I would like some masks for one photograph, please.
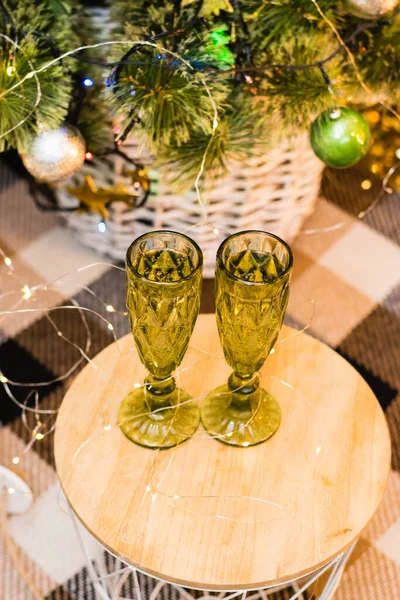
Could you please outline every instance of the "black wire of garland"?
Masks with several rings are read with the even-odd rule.
[[[231,69],[222,71],[224,76],[233,73],[247,73],[248,71],[261,72],[280,69],[287,70],[306,70],[314,68],[319,68],[332,60],[335,56],[341,52],[361,33],[379,27],[390,25],[395,18],[400,14],[400,7],[392,13],[390,19],[369,20],[362,23],[346,38],[343,41],[329,56],[314,62],[301,65],[291,65],[283,63],[279,63],[261,66],[252,66],[249,54],[249,50],[245,49],[248,57],[248,66],[239,69],[235,67]],[[128,59],[145,44],[134,44],[124,55],[120,61],[106,62],[83,57],[81,49],[78,55],[71,54],[69,56],[80,62],[94,65],[102,68],[115,69],[116,83],[118,82],[118,77],[124,65],[139,64],[135,61],[133,62]],[[168,32],[164,32],[150,37],[145,41],[154,43],[159,40],[181,35],[191,28],[199,18],[195,17],[184,27]],[[49,45],[55,57],[61,56],[64,52],[58,47],[53,39],[47,34],[38,30],[30,32],[34,36],[44,38]],[[3,1],[0,0],[0,10],[6,23],[10,25],[15,30],[15,24],[10,14],[5,7]],[[211,73],[220,75],[221,71],[212,68]],[[245,33],[247,29],[246,24],[243,19],[242,23]]]
[[[244,68],[234,68],[222,71],[223,77],[230,74],[246,74],[250,72],[265,72],[272,70],[304,71],[315,68],[319,69],[327,85],[332,84],[323,66],[328,63],[347,47],[357,36],[366,31],[379,27],[390,25],[395,17],[400,14],[400,7],[388,19],[370,20],[360,24],[353,33],[343,40],[343,44],[341,44],[328,56],[315,62],[302,65],[293,65],[277,63],[263,66],[255,66],[251,63],[250,50],[246,46],[246,53],[248,65]],[[113,86],[117,86],[122,69],[126,65],[148,64],[128,59],[145,46],[145,44],[134,44],[123,56],[120,61],[106,62],[84,57],[82,49],[78,54],[71,54],[70,57],[80,62],[89,64],[103,68],[111,69],[109,80]],[[191,28],[199,18],[195,16],[185,27],[151,36],[145,41],[155,43],[156,41],[181,35]],[[32,31],[32,35],[39,37],[47,42],[54,57],[57,58],[64,53],[50,36],[40,31]],[[15,25],[12,17],[6,9],[2,0],[0,0],[0,10],[6,23],[15,31]],[[221,75],[221,71],[213,68],[208,71],[209,75]],[[121,140],[125,139],[135,122],[133,122],[128,132],[122,134]],[[247,31],[247,26],[242,18],[241,23],[245,34]]]
[[[261,67],[252,65],[250,50],[246,45],[246,67],[240,68],[236,67],[223,71],[222,76],[225,77],[230,74],[238,76],[243,75],[245,78],[249,72],[256,73],[261,73],[273,70],[302,71],[318,68],[327,86],[331,86],[331,81],[324,67],[355,40],[357,36],[366,31],[376,28],[390,25],[395,18],[400,14],[400,7],[392,14],[390,19],[381,19],[373,21],[370,20],[360,24],[353,33],[343,40],[343,44],[341,44],[328,56],[315,62],[302,65],[275,64],[265,65]],[[72,55],[75,59],[81,62],[86,62],[99,67],[111,69],[109,80],[113,86],[114,90],[119,81],[122,70],[125,65],[136,65],[141,63],[129,60],[133,55],[145,46],[144,44],[134,44],[123,56],[121,60],[112,62],[103,62],[85,58],[80,52],[79,56]],[[146,41],[153,43],[159,40],[176,36],[181,35],[189,29],[189,23],[185,28],[181,28],[170,32],[166,32],[150,37]],[[123,132],[119,137],[120,141],[124,141],[134,126],[140,120],[132,115],[132,120]],[[215,68],[211,68],[207,71],[207,75],[214,76],[221,76],[221,71]],[[243,19],[241,23],[244,32],[247,33],[247,26]],[[190,25],[193,25],[197,18],[193,18]]]
[[[368,30],[392,24],[393,19],[400,14],[400,7],[392,14],[391,19],[371,21],[364,22],[350,35],[343,40],[344,44],[340,44],[329,56],[314,62],[301,65],[291,65],[283,63],[279,63],[262,66],[263,67],[249,65],[243,68],[233,68],[222,72],[223,76],[238,73],[246,73],[250,71],[259,72],[265,72],[271,70],[306,70],[326,65],[341,52],[360,34]],[[107,62],[86,58],[80,54],[79,56],[69,55],[80,62],[91,64],[103,68],[116,69],[119,74],[124,65],[141,64],[127,59],[144,45],[136,44],[126,52],[120,61]],[[181,29],[150,37],[145,41],[152,42],[169,37],[179,36],[189,28]],[[221,75],[221,71],[213,68],[208,72],[215,75]]]

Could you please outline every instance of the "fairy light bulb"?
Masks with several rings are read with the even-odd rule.
[[[23,298],[26,300],[30,299],[32,295],[31,291],[28,285],[24,285],[22,289],[23,294]]]
[[[381,117],[379,112],[375,110],[371,111],[370,110],[367,114],[367,118],[370,122],[375,124],[379,122]]]

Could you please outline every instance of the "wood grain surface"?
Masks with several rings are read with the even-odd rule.
[[[138,358],[131,334],[101,351],[94,361],[97,369],[90,364],[80,373],[66,395],[58,416],[55,439],[56,465],[63,489],[75,513],[88,530],[109,550],[127,562],[156,577],[191,587],[214,590],[252,589],[288,580],[310,572],[326,563],[356,539],[374,513],[382,498],[390,467],[390,441],[384,415],[371,389],[352,367],[331,349],[306,334],[284,327],[277,343],[261,372],[262,385],[278,398],[282,411],[282,425],[275,436],[259,446],[244,448],[230,447],[210,438],[201,427],[190,441],[175,449],[158,451],[143,448],[129,441],[118,428],[117,415],[120,402],[136,383],[142,383],[146,373]],[[214,315],[200,315],[187,354],[178,372],[177,382],[200,403],[209,391],[225,382],[230,371],[222,355]]]

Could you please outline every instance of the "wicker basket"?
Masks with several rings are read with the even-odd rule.
[[[217,247],[226,234],[248,229],[265,230],[276,234],[290,242],[298,232],[304,219],[312,212],[319,193],[323,165],[315,156],[309,144],[308,135],[303,135],[269,151],[265,157],[250,159],[247,164],[232,165],[230,173],[213,188],[204,193],[204,199],[207,205],[207,217],[212,226],[193,227],[188,234],[198,242],[204,253],[205,277],[213,275]],[[66,213],[66,219],[69,226],[86,245],[115,260],[123,260],[127,248],[134,238],[153,229],[166,229],[184,231],[201,221],[200,208],[194,190],[182,196],[175,193],[160,180],[155,172],[151,171],[151,192],[145,205],[134,210],[123,203],[115,202],[110,205],[110,216],[105,233],[98,233],[99,215],[91,213]],[[123,158],[115,156],[99,163],[94,161],[83,168],[68,185],[79,184],[84,175],[90,172],[98,186],[111,185],[116,181],[123,181]],[[143,163],[151,164],[151,156],[137,156],[138,146],[132,139],[124,148],[125,153]],[[69,206],[75,201],[68,193],[64,184],[57,189],[58,200],[61,206]]]

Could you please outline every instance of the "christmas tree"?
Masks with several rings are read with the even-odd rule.
[[[349,103],[371,105],[380,102],[389,107],[398,103],[400,55],[400,15],[393,1],[324,0],[122,0],[110,2],[111,27],[106,40],[104,31],[97,31],[81,7],[71,0],[9,0],[0,4],[1,57],[0,70],[2,106],[0,116],[1,150],[14,147],[23,155],[35,136],[45,129],[54,129],[65,121],[76,124],[85,138],[88,155],[108,151],[118,139],[121,144],[132,132],[179,183],[191,185],[203,161],[207,173],[222,173],[232,159],[240,159],[264,150],[280,138],[310,127],[316,116]],[[335,143],[328,131],[324,141],[331,145]],[[86,45],[87,49],[71,52]]]

